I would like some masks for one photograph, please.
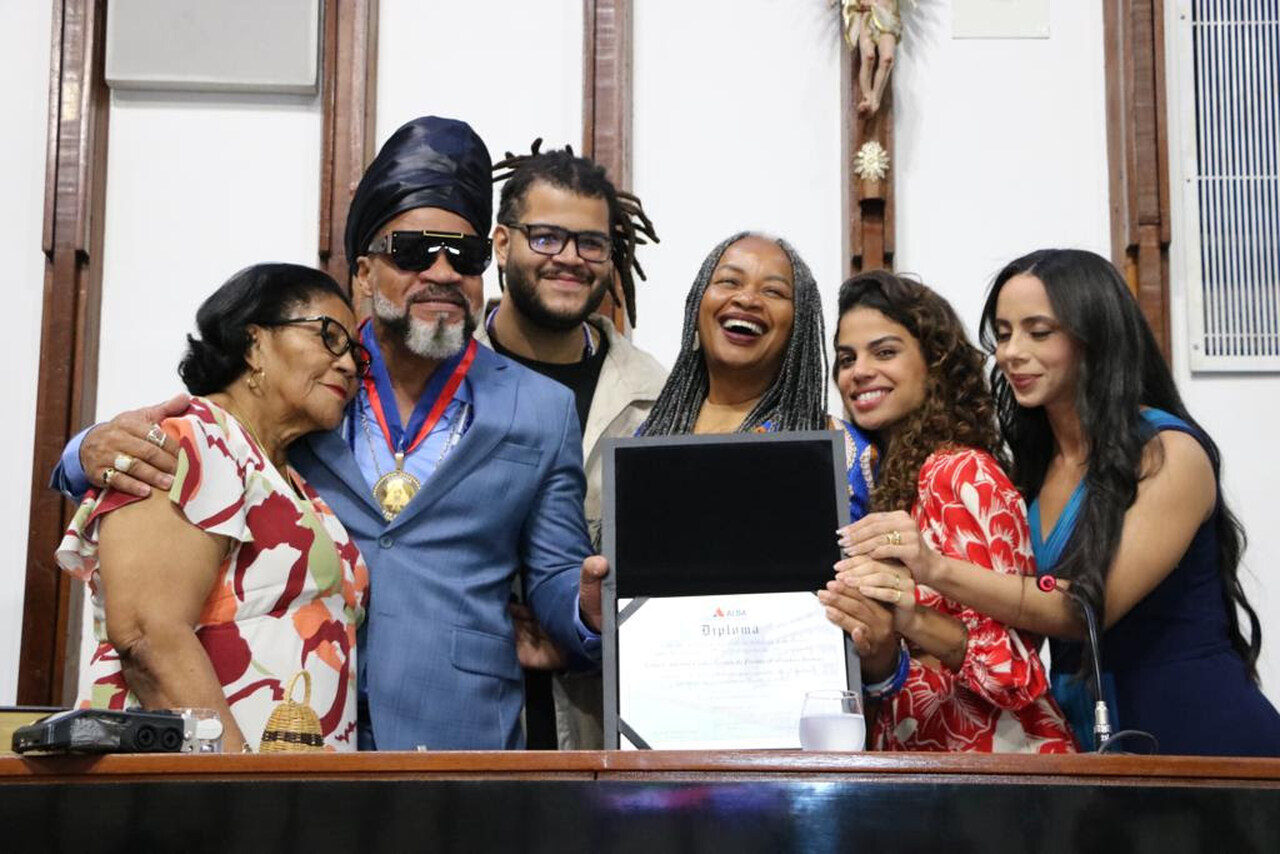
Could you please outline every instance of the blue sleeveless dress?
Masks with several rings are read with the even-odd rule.
[[[1103,690],[1111,713],[1113,731],[1136,728],[1157,737],[1162,755],[1280,756],[1280,715],[1247,676],[1245,663],[1232,648],[1228,636],[1227,607],[1218,571],[1217,510],[1197,531],[1188,549],[1170,574],[1102,636]],[[1053,692],[1085,750],[1093,750],[1093,703],[1088,681],[1074,678],[1086,649],[1079,643],[1050,639]],[[1086,496],[1083,480],[1077,487],[1047,538],[1042,536],[1038,498],[1029,508],[1029,520],[1038,574],[1051,573],[1075,527]],[[1170,429],[1187,433],[1203,443],[1203,437],[1182,420],[1162,410],[1146,409],[1142,414],[1152,433]]]

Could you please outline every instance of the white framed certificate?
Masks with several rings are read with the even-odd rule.
[[[805,692],[826,689],[861,690],[860,667],[851,641],[828,620],[815,594],[833,577],[833,565],[840,557],[835,530],[849,522],[849,502],[843,437],[835,431],[625,439],[605,441],[603,550],[611,565],[603,586],[603,643],[605,747],[619,749],[786,749],[799,747],[799,719]]]
[[[818,689],[846,689],[848,682],[844,633],[826,619],[823,608],[811,591],[618,600],[619,612],[627,616],[618,626],[619,746],[623,749],[799,749],[799,718],[805,692]]]

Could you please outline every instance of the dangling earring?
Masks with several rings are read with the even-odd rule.
[[[692,350],[697,352],[700,348],[700,339],[698,331],[695,328],[692,341]]]

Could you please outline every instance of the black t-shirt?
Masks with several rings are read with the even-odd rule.
[[[604,334],[599,334],[599,346],[590,357],[574,363],[564,364],[535,361],[507,351],[490,331],[490,342],[496,352],[566,386],[574,393],[580,429],[584,430],[594,394],[608,348],[608,339]]]

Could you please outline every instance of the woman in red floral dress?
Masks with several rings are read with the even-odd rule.
[[[884,272],[871,272],[851,279],[841,287],[834,375],[850,420],[873,436],[882,456],[871,506],[876,510],[908,510],[934,549],[1002,574],[1035,574],[1024,501],[1005,474],[991,396],[983,378],[981,353],[969,343],[961,323],[946,301],[922,285]],[[1050,692],[1047,674],[1036,652],[1042,638],[1009,627],[915,582],[902,565],[854,554],[837,564],[838,577],[820,595],[832,620],[852,635],[862,657],[864,686],[875,718],[871,738],[874,749],[934,751],[1073,752],[1077,745]],[[856,583],[850,571],[860,566]]]

